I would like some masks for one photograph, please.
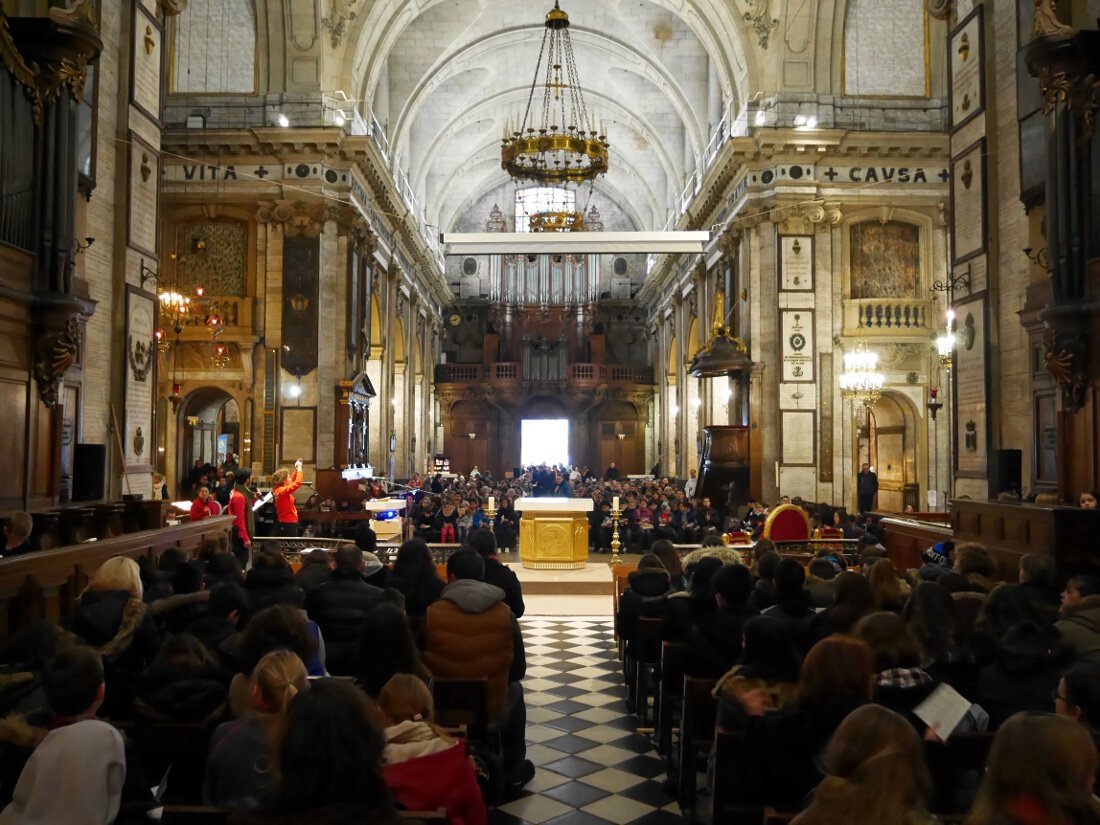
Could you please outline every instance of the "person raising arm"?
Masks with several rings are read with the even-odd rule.
[[[277,471],[272,478],[273,493],[277,524],[277,535],[288,537],[298,537],[298,514],[294,500],[294,493],[303,485],[302,459],[298,459],[295,463],[293,473],[285,468]]]

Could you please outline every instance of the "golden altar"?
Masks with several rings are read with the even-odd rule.
[[[544,498],[524,497],[515,502],[515,509],[522,513],[519,528],[519,553],[522,566],[534,569],[584,569],[588,558],[589,536],[588,513],[593,509],[593,500],[585,498]]]

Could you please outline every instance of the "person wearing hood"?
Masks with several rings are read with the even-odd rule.
[[[778,619],[786,624],[796,642],[803,650],[808,647],[807,640],[806,625],[815,612],[810,605],[809,595],[805,589],[805,571],[797,560],[790,558],[782,558],[776,566],[773,580],[776,596],[776,604],[762,611],[761,615],[770,616]]]
[[[383,775],[398,804],[407,810],[428,810],[445,809],[448,822],[457,825],[487,825],[488,814],[474,769],[463,742],[450,737],[433,723],[434,707],[430,690],[421,679],[409,673],[396,673],[382,688],[378,703],[386,727],[383,732],[386,741],[383,756]]]
[[[185,634],[172,637],[163,644],[157,658],[143,675],[135,693],[134,708],[136,719],[149,723],[196,723],[209,724],[222,721],[228,714],[228,692],[231,674],[222,668],[211,652],[195,637]]]
[[[619,637],[627,640],[628,655],[633,655],[633,646],[641,617],[663,619],[671,589],[669,573],[658,556],[648,552],[639,559],[638,569],[627,575],[627,587],[619,597],[619,610],[616,619],[616,626]]]
[[[757,557],[755,571],[757,578],[749,603],[750,607],[758,612],[762,612],[776,604],[776,593],[773,578],[781,558],[777,552],[768,550]]]
[[[356,673],[359,651],[368,613],[379,603],[383,590],[363,581],[364,555],[355,543],[344,543],[335,551],[335,564],[331,580],[312,589],[306,599],[306,612],[319,626],[326,645],[326,669],[333,675],[350,676]]]
[[[421,634],[424,663],[435,677],[468,679],[487,678],[487,700],[489,717],[499,722],[502,763],[508,771],[506,781],[511,791],[516,792],[534,777],[534,765],[526,757],[525,729],[526,713],[521,682],[527,671],[522,635],[518,621],[505,602],[505,593],[501,588],[485,583],[485,561],[476,551],[464,549],[453,554],[447,561],[448,583],[437,601],[427,608]]]
[[[1100,664],[1100,576],[1090,575],[1079,575],[1069,580],[1062,595],[1061,619],[1054,625],[1061,635],[1062,643],[1075,661]]]
[[[1049,713],[1055,710],[1054,696],[1061,677],[1063,660],[1054,635],[1049,628],[1029,619],[1011,626],[996,646],[995,658],[991,664],[981,669],[978,682],[978,701],[990,716],[990,729],[996,729],[1015,713],[1024,711]]]

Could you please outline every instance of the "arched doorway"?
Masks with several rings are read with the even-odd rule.
[[[877,474],[879,483],[877,509],[882,512],[903,512],[908,504],[920,510],[919,458],[919,416],[912,402],[901,393],[887,391],[873,407],[857,407],[857,429],[855,465],[857,469],[864,463],[869,463]]]
[[[239,456],[241,433],[241,411],[238,402],[228,393],[218,387],[201,387],[189,394],[181,405],[177,417],[178,446],[177,453],[181,460],[178,466],[180,490],[189,492],[187,476],[197,460],[217,466],[224,462],[228,453]]]

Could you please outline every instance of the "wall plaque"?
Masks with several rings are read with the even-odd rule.
[[[155,367],[157,355],[154,333],[157,309],[155,295],[129,284],[126,291],[125,392],[122,427],[123,433],[122,441],[127,473],[152,472],[154,462],[152,454],[155,447],[154,431]]]
[[[163,29],[155,15],[138,2],[133,6],[130,75],[130,103],[158,126],[161,122],[162,82],[165,74],[163,70]]]
[[[799,309],[781,311],[782,365],[782,381],[812,383],[814,379],[814,355],[813,314],[811,310]]]
[[[781,457],[784,465],[813,465],[815,461],[815,438],[816,432],[815,413],[811,411],[783,411],[781,415]]]
[[[951,211],[954,226],[953,261],[957,263],[979,254],[986,248],[985,177],[985,140],[980,140],[955,158],[952,163]]]
[[[291,464],[300,457],[307,465],[316,461],[316,407],[281,407],[280,412],[280,429],[281,433],[280,452],[280,464],[285,465]]]
[[[988,403],[991,393],[988,369],[988,341],[985,297],[955,304],[957,318],[955,368],[953,372],[955,403],[956,472],[959,477],[985,478],[989,435],[988,421],[989,417]]]
[[[983,26],[982,7],[978,6],[971,14],[961,21],[950,36],[950,105],[952,129],[958,129],[984,110]]]
[[[779,247],[780,290],[812,290],[814,269],[813,260],[813,236],[809,235],[799,236],[779,236]]]
[[[133,131],[129,131],[128,150],[128,196],[127,244],[149,258],[158,258],[159,242],[158,222],[159,204],[160,157],[158,151]]]

